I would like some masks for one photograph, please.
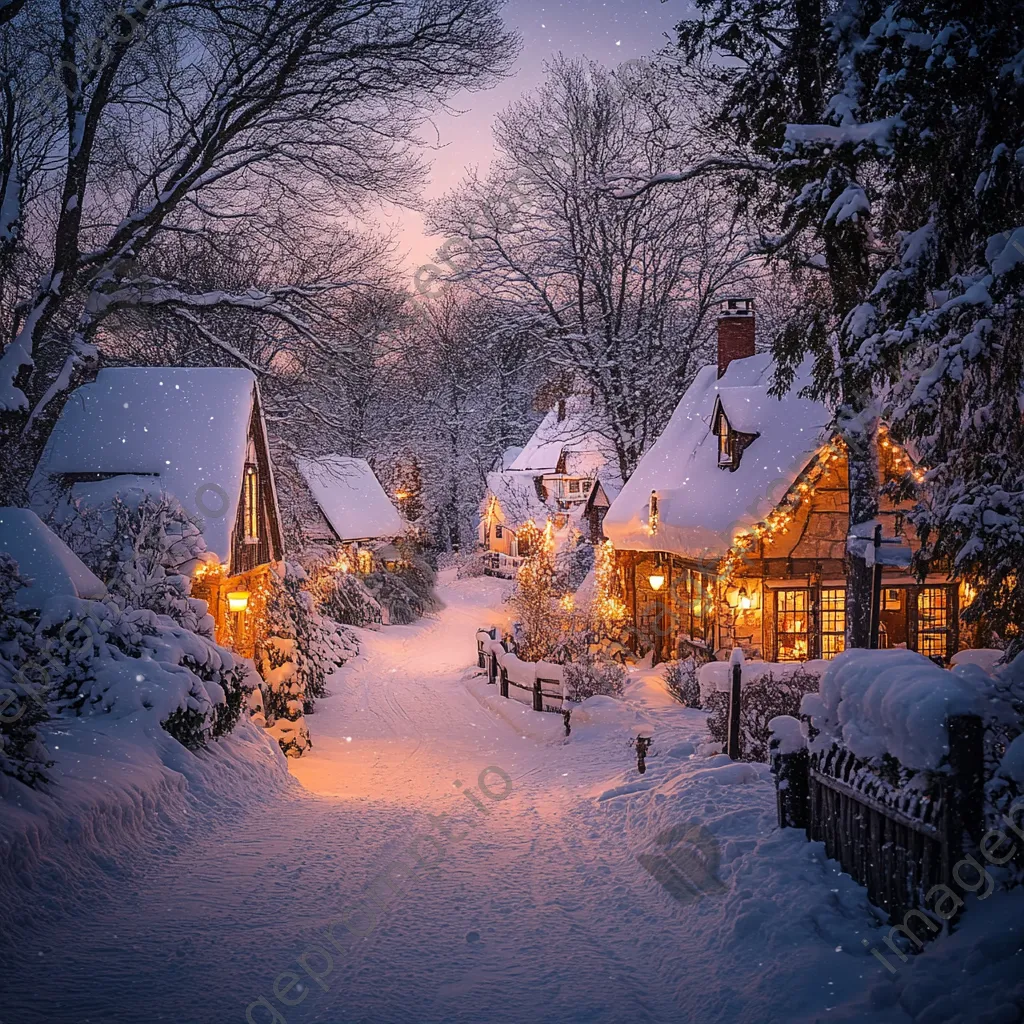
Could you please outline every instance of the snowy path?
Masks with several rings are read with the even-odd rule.
[[[197,814],[155,852],[110,869],[75,907],[25,899],[26,934],[5,957],[0,1024],[174,1021],[208,1023],[250,1020],[300,1022],[621,1022],[813,1020],[878,980],[857,939],[871,924],[861,891],[834,873],[800,837],[773,829],[773,794],[764,769],[691,756],[703,730],[702,716],[644,692],[610,724],[578,728],[567,745],[557,737],[558,717],[522,712],[523,728],[516,728],[472,694],[488,689],[472,676],[475,627],[500,617],[501,582],[487,579],[455,582],[442,593],[448,606],[430,621],[363,634],[363,654],[339,672],[310,723],[315,749],[291,767],[302,787],[262,799],[258,792],[219,815]],[[665,828],[689,821],[707,824],[721,853],[720,878],[700,894],[667,891],[639,862]],[[656,753],[647,776],[638,776],[629,747],[630,721],[653,727]]]

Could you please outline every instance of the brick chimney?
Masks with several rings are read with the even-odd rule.
[[[730,298],[722,301],[718,321],[718,377],[722,378],[731,361],[755,355],[755,328],[753,298]]]

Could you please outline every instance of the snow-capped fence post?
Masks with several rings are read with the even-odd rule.
[[[734,648],[730,659],[731,675],[731,683],[728,710],[728,724],[726,752],[731,759],[736,760],[740,758],[740,727],[742,672],[744,659],[741,648]]]
[[[541,678],[535,678],[532,694],[533,702],[533,710],[539,712],[544,711],[543,700],[543,695],[541,687]]]
[[[770,722],[769,758],[772,773],[775,777],[779,826],[806,830],[809,822],[810,801],[809,756],[805,741],[800,729],[800,721],[790,716],[779,716]]]
[[[509,695],[509,682],[507,670],[504,666],[499,667],[500,675],[500,696],[507,699]]]
[[[984,786],[984,725],[981,718],[975,715],[952,715],[947,720],[949,752],[949,769],[948,800],[945,819],[947,856],[950,860],[950,869],[963,855],[980,842],[983,830]]]
[[[487,667],[488,650],[486,645],[488,640],[497,640],[497,629],[493,627],[490,629],[482,629],[478,630],[476,635],[478,656],[478,667],[482,669]]]

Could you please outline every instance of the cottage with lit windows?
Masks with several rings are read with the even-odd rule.
[[[72,392],[49,438],[30,486],[31,505],[42,518],[60,521],[89,509],[103,509],[118,497],[130,504],[143,496],[165,494],[175,499],[198,524],[207,550],[205,559],[177,567],[192,579],[192,596],[207,600],[219,641],[233,645],[244,655],[253,655],[261,618],[267,573],[284,557],[280,518],[257,382],[250,370],[229,368],[124,368],[102,369],[95,380]]]
[[[599,429],[600,415],[589,396],[573,395],[560,401],[548,412],[528,442],[504,470],[487,474],[487,490],[481,508],[479,542],[485,551],[492,553],[495,568],[513,570],[528,553],[521,534],[527,522],[542,526],[550,521],[558,535],[575,529],[591,544],[603,540],[603,519],[621,484],[612,446]]]
[[[606,515],[604,529],[614,546],[625,600],[640,637],[649,638],[659,660],[696,653],[708,657],[737,646],[770,662],[833,657],[844,645],[848,519],[847,466],[844,448],[834,433],[828,408],[799,395],[808,379],[799,377],[782,399],[770,394],[775,367],[769,354],[755,354],[753,302],[746,298],[725,301],[718,324],[718,364],[700,369],[656,444],[646,453]],[[884,501],[878,521],[896,556],[883,569],[879,646],[906,646],[945,661],[958,649],[958,590],[945,573],[935,572],[920,580],[909,573],[909,554],[918,544],[905,522],[906,507]],[[880,451],[882,480],[921,470],[883,431]]]
[[[368,573],[372,567],[373,552],[382,550],[407,530],[408,525],[380,483],[366,460],[334,454],[296,460],[301,482],[301,495],[293,480],[292,495],[299,546],[306,558],[343,555],[354,568]]]

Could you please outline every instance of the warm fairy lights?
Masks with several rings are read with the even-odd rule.
[[[761,544],[770,543],[777,537],[786,534],[800,505],[812,497],[823,476],[835,461],[845,456],[846,448],[841,439],[837,437],[822,448],[810,465],[797,479],[777,506],[764,521],[756,524],[747,532],[734,537],[732,547],[719,566],[720,578],[729,581],[745,558]],[[923,482],[926,472],[925,468],[915,466],[907,453],[890,436],[884,424],[879,426],[879,445],[884,457],[898,474],[910,473],[917,484]]]
[[[607,627],[619,625],[627,618],[628,610],[621,596],[621,585],[613,545],[609,539],[595,547],[595,588],[594,611],[598,619]]]

